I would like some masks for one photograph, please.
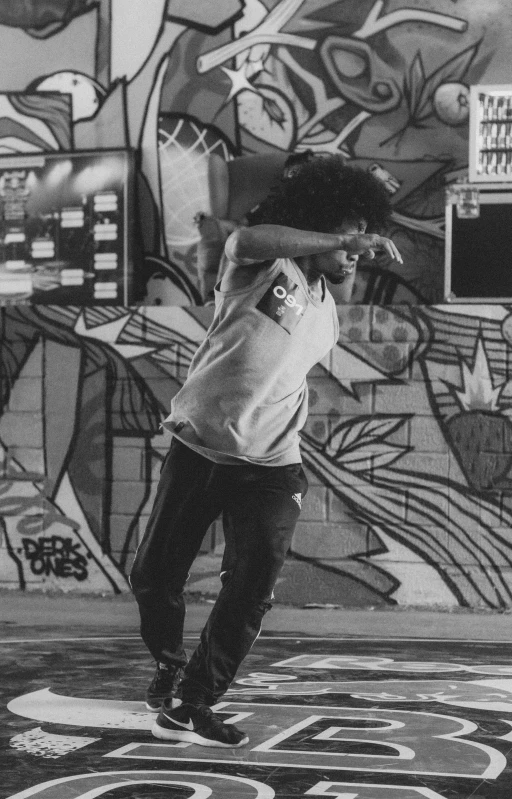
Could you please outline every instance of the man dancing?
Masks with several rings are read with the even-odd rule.
[[[339,331],[335,304],[325,281],[340,285],[341,299],[349,302],[359,255],[372,258],[379,249],[401,263],[401,256],[392,241],[368,230],[381,229],[389,219],[390,207],[387,191],[378,180],[364,171],[346,166],[338,155],[313,159],[292,169],[257,211],[258,224],[237,229],[225,243],[229,266],[215,290],[215,316],[192,361],[186,382],[171,403],[171,413],[164,423],[174,436],[164,461],[154,505],[129,578],[140,610],[142,639],[157,662],[156,674],[146,694],[147,707],[159,713],[152,732],[160,739],[193,742],[204,746],[237,747],[247,743],[248,736],[232,724],[226,724],[210,709],[224,694],[259,633],[264,614],[271,608],[273,589],[284,562],[308,485],[301,463],[299,432],[306,422],[308,400],[306,375],[337,343]],[[222,587],[196,649],[188,662],[183,647],[184,606],[183,589],[207,528],[222,512],[227,543],[222,572]]]

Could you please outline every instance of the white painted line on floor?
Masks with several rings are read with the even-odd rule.
[[[37,643],[73,642],[84,641],[97,641],[120,640],[141,640],[140,636],[110,636],[92,637],[82,636],[84,637],[72,638],[40,638],[18,639],[0,639],[0,644],[14,644]]]
[[[305,641],[338,642],[358,642],[362,643],[371,642],[420,642],[484,644],[512,644],[512,640],[488,639],[446,638],[422,637],[369,636],[365,637],[361,636],[354,637],[346,636],[311,636],[305,633],[291,636],[259,636],[258,641],[292,641],[301,642]],[[54,638],[0,639],[0,644],[53,643],[61,642],[110,641],[142,641],[140,636],[85,636],[73,638],[58,637]],[[200,634],[200,633],[184,635],[185,639],[198,639]]]

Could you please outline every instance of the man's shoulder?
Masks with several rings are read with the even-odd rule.
[[[249,290],[252,287],[260,284],[265,275],[272,272],[276,266],[278,260],[283,259],[276,259],[243,266],[237,265],[230,261],[222,277],[220,284],[220,292],[227,292],[245,289]]]

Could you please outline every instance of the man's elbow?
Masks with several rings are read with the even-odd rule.
[[[250,244],[251,236],[250,229],[245,227],[239,227],[227,238],[225,246],[225,254],[230,261],[236,265],[243,265],[255,261],[251,256],[250,250],[251,250]]]

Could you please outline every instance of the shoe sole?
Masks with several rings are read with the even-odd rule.
[[[154,706],[148,703],[148,701],[145,702],[145,706],[147,710],[154,713],[159,713],[160,709],[161,710],[164,699],[169,697],[163,697],[158,706]],[[182,700],[177,698],[172,698],[172,705],[173,709],[177,708],[182,704]]]
[[[225,743],[205,738],[195,732],[191,731],[172,730],[162,727],[156,722],[155,722],[152,728],[152,732],[153,736],[162,740],[169,740],[192,743],[207,747],[236,748],[243,746],[249,742],[249,737],[245,736],[240,742],[235,744]]]

